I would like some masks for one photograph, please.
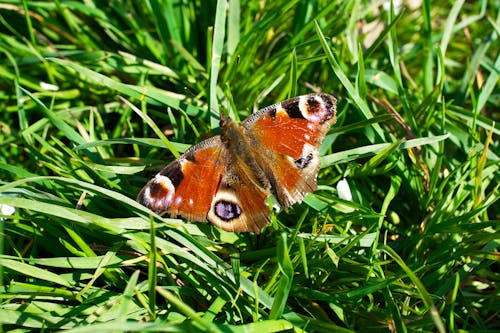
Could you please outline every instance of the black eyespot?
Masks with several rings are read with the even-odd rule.
[[[229,221],[239,217],[240,216],[242,212],[240,206],[237,205],[231,202],[221,200],[221,201],[216,202],[214,207],[215,213],[215,215],[225,222],[229,222]]]
[[[177,188],[182,181],[184,177],[182,170],[181,163],[177,160],[175,160],[175,161],[168,165],[165,169],[160,172],[160,175],[164,176],[169,178],[174,188]]]
[[[328,114],[325,120],[325,121],[330,119],[334,117],[335,115],[335,110],[336,106],[332,101],[331,99],[326,99],[325,101],[327,111],[328,109]]]
[[[317,101],[314,96],[312,96],[307,99],[308,109],[312,110],[309,112],[316,112],[316,110],[320,108],[321,104],[321,102]]]
[[[307,167],[310,163],[313,158],[313,156],[312,152],[305,157],[300,157],[299,159],[295,160],[295,164],[296,164],[298,168],[303,169]]]
[[[307,100],[307,115],[316,115],[318,119],[317,118],[317,122],[323,123],[330,119],[334,117],[335,113],[335,105],[331,98],[321,98],[321,101],[318,101],[315,96],[310,96]]]
[[[304,118],[304,116],[301,111],[299,106],[299,102],[298,101],[294,101],[294,102],[287,105],[283,105],[283,107],[291,119],[292,118]]]

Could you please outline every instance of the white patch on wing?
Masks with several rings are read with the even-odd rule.
[[[213,206],[215,202],[220,201],[224,201],[233,203],[239,205],[239,199],[235,196],[233,192],[229,191],[225,191],[219,190],[215,195],[212,201],[211,207],[212,206]]]
[[[307,143],[303,147],[301,155],[298,160],[294,160],[294,162],[299,168],[298,162],[299,160],[303,160],[299,162],[306,164],[301,168],[303,172],[307,172],[316,170],[320,163],[320,159],[318,151],[311,145]]]
[[[298,105],[302,115],[304,118],[309,120],[308,115],[309,115],[308,104],[306,96],[300,96],[299,99]]]
[[[286,116],[288,115],[287,111],[283,108],[282,103],[278,103],[276,106],[276,116],[281,116],[279,117]]]
[[[308,156],[311,152],[314,155],[315,150],[313,146],[307,143],[305,143],[303,148],[301,156],[304,157]]]
[[[151,195],[150,194],[150,188],[149,186],[144,189],[144,191],[143,198],[149,202],[150,202]]]
[[[311,96],[301,96],[299,99],[299,109],[303,117],[308,120],[315,123],[320,123],[324,121],[328,115],[329,111],[323,99],[319,95],[313,96],[313,97],[318,104],[317,109],[310,110],[309,105],[308,99]]]
[[[183,157],[179,157],[178,162],[180,166],[181,171],[184,173],[185,171],[185,166],[189,163],[191,163],[188,160]]]
[[[152,184],[144,188],[144,192],[142,197],[145,205],[154,209],[155,210],[162,209],[166,209],[171,206],[172,202],[175,192],[175,188],[169,178],[158,173],[153,180]],[[151,197],[151,189],[154,185],[159,186],[163,189],[163,192],[167,193],[166,197],[160,199],[155,197]]]
[[[321,96],[317,95],[314,96],[314,97],[316,101],[320,103],[320,104],[324,104],[323,98]]]

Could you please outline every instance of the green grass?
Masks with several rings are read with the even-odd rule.
[[[380,2],[352,1],[175,1],[111,1],[108,7],[97,1],[5,1],[0,6],[0,204],[16,207],[13,215],[0,215],[0,332],[48,332],[66,328],[74,332],[166,331],[257,332],[450,331],[486,332],[500,329],[499,266],[499,143],[500,7],[499,0],[449,3],[427,1],[396,13],[383,9]],[[339,99],[338,120],[324,141],[318,191],[285,212],[273,213],[272,222],[260,235],[226,233],[210,225],[157,217],[133,200],[142,186],[157,170],[217,128],[217,112],[229,110],[239,120],[269,104],[312,91],[332,92]],[[346,177],[354,197],[352,202],[339,199],[335,184]]]

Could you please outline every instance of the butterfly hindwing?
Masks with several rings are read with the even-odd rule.
[[[265,199],[270,195],[270,191],[256,183],[252,177],[252,173],[247,170],[242,170],[238,168],[242,165],[236,167],[235,171],[232,166],[223,176],[221,182],[213,200],[211,208],[208,215],[208,220],[217,226],[227,231],[239,232],[252,231],[259,234],[261,228],[270,222],[269,214],[270,212],[269,208],[266,204]]]

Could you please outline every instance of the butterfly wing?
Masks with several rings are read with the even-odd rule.
[[[273,192],[282,206],[286,208],[296,202],[301,202],[306,194],[317,189],[316,180],[320,164],[319,149],[322,142],[331,125],[336,122],[336,98],[328,94],[311,94],[290,99],[264,108],[246,119],[242,124],[253,143],[261,152],[258,156],[259,162],[270,181]]]
[[[316,189],[316,179],[320,165],[319,148],[331,124],[335,122],[336,101],[333,96],[326,94],[312,94],[295,98],[264,108],[248,118],[239,126],[233,123],[227,118],[221,125],[225,132],[225,144],[218,135],[191,148],[184,154],[161,171],[142,188],[136,200],[158,213],[167,213],[174,217],[180,215],[190,221],[208,221],[225,230],[238,232],[251,231],[259,233],[261,228],[269,222],[269,209],[264,200],[273,192],[282,206],[286,208],[296,202],[300,202],[306,194]],[[245,144],[240,147],[239,138],[244,138]]]
[[[244,170],[248,167],[243,164],[235,163],[237,164],[229,164],[229,167],[224,174],[211,206],[208,216],[208,220],[217,226],[227,231],[238,232],[242,232],[251,231],[256,233],[260,233],[260,229],[270,222],[269,214],[270,210],[265,201],[267,197],[271,194],[270,190],[259,185],[253,177],[251,170]]]
[[[209,221],[223,230],[237,232],[253,231],[259,233],[261,228],[269,222],[269,209],[264,200],[270,195],[270,190],[258,185],[256,181],[252,179],[252,173],[246,166],[236,161],[237,157],[227,150],[221,141],[219,136],[215,136],[191,148],[177,159],[168,165],[146,184],[137,197],[137,201],[154,211],[160,214],[168,213],[172,217],[181,216],[190,221],[199,222]]]
[[[215,136],[192,147],[177,159],[168,165],[146,184],[137,197],[137,201],[159,214],[167,213],[173,217],[180,215],[190,221],[207,221],[207,215],[224,170],[223,156],[224,152],[224,147],[220,141],[220,137]]]

